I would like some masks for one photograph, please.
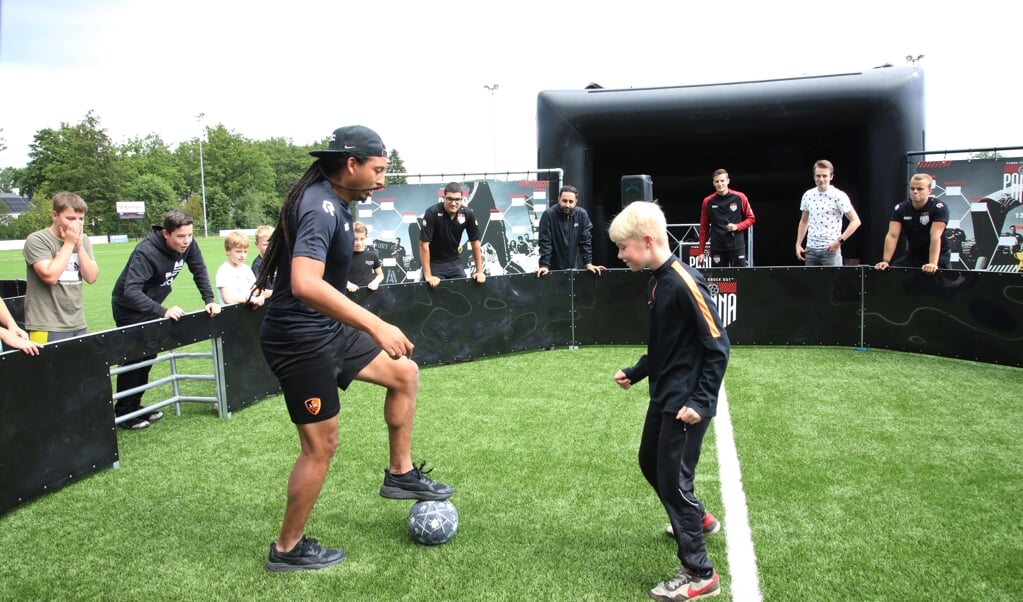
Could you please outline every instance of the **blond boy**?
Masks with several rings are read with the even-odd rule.
[[[235,231],[228,234],[225,240],[225,249],[227,260],[218,270],[215,277],[215,284],[222,304],[229,304],[250,303],[257,307],[263,304],[264,297],[252,294],[252,289],[256,279],[250,267],[245,264],[248,252],[249,240],[243,233]]]
[[[613,380],[624,389],[648,377],[650,400],[642,432],[638,457],[642,473],[657,494],[669,517],[681,565],[674,579],[660,583],[648,593],[657,600],[692,600],[718,595],[720,589],[718,576],[707,555],[704,537],[705,508],[694,494],[695,471],[708,425],[716,413],[717,397],[727,365],[730,345],[704,278],[672,254],[668,245],[666,219],[657,203],[636,201],[630,204],[613,220],[608,233],[618,248],[618,256],[632,271],[651,270],[646,294],[649,313],[648,350],[634,366],[616,371]]]

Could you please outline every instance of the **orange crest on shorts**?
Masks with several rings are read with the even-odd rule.
[[[314,397],[308,399],[304,401],[304,405],[307,411],[311,415],[316,416],[319,412],[321,408],[321,402],[320,398]]]

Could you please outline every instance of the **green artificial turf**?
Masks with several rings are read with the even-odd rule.
[[[665,513],[640,474],[634,457],[647,401],[645,382],[625,392],[612,382],[613,371],[634,361],[644,350],[633,347],[586,347],[534,352],[422,369],[412,459],[436,466],[432,476],[453,486],[461,521],[457,537],[446,546],[428,547],[413,543],[404,524],[411,502],[385,500],[377,494],[388,457],[380,388],[357,382],[342,396],[339,450],[307,529],[308,535],[345,549],[349,557],[337,567],[308,573],[266,574],[262,565],[283,513],[286,481],[299,446],[280,397],[265,400],[222,420],[208,404],[189,404],[143,432],[119,431],[120,468],[102,471],[0,516],[0,600],[639,600],[677,565],[673,541],[663,536]],[[1017,600],[1023,598],[1023,472],[1022,369],[893,352],[827,348],[734,348],[726,382],[763,600]],[[708,552],[721,574],[722,600],[729,600],[732,575],[726,559],[730,518],[723,511],[713,428],[699,467],[696,492],[725,528],[708,541]],[[87,314],[92,332],[112,327],[108,292],[133,245],[98,246],[101,282],[87,289]],[[187,273],[176,280],[173,300],[191,312],[202,306]],[[20,253],[2,252],[0,278],[21,277]],[[202,242],[212,272],[222,259],[218,239]],[[212,395],[212,383],[184,383],[194,395]]]

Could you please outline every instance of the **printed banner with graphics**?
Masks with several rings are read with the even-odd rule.
[[[548,181],[522,180],[510,182],[487,181],[463,183],[465,205],[473,210],[479,225],[485,273],[489,276],[531,272],[538,268],[537,233],[540,217],[549,205],[549,200],[556,192]],[[369,246],[377,252],[382,264],[385,285],[420,280],[419,238],[422,216],[427,209],[442,200],[444,183],[390,185],[356,206],[353,218],[367,225]],[[461,253],[467,276],[473,267],[471,249],[464,237]]]
[[[727,328],[737,319],[737,311],[738,285],[735,278],[707,277],[706,279],[709,292],[717,306],[718,315],[720,316],[723,327]]]
[[[1010,272],[1023,271],[1023,204],[1020,199],[1023,188],[1023,159],[985,159],[928,161],[910,162],[909,173],[927,173],[935,178],[933,195],[945,202],[949,209],[949,223],[947,227],[951,249],[951,268],[958,269]]]

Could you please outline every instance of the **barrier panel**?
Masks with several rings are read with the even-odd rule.
[[[363,304],[370,295],[379,295],[380,317],[402,329],[415,346],[413,359],[422,366],[464,361],[503,353],[540,349],[569,344],[571,340],[572,303],[571,286],[572,272],[560,271],[538,279],[533,273],[488,278],[482,286],[469,279],[446,281],[433,290],[424,283],[408,283],[384,286],[372,293],[362,288],[353,298]]]
[[[867,267],[802,268],[718,268],[703,271],[733,345],[786,345],[870,346],[1023,367],[1023,277],[1016,274],[947,271],[936,275],[894,268],[882,274]],[[227,415],[280,391],[260,351],[258,332],[264,310],[230,305],[216,318],[196,311],[176,322],[162,319],[49,344],[37,358],[13,350],[0,355],[0,513],[86,474],[116,464],[118,458],[109,368],[201,341],[211,340],[216,386]],[[565,345],[640,345],[646,342],[648,318],[645,295],[649,274],[616,269],[597,276],[585,271],[555,271],[540,279],[529,273],[488,278],[482,286],[469,279],[446,281],[433,290],[423,283],[397,284],[355,294],[358,302],[377,294],[380,316],[401,328],[415,345],[415,361],[424,366]],[[17,320],[21,318],[21,297],[6,300]]]
[[[270,370],[263,357],[259,342],[259,329],[265,309],[254,310],[239,306],[228,306],[211,322],[216,336],[214,343],[220,345],[219,356],[222,360],[221,365],[213,368],[222,370],[219,377],[228,414],[253,404],[280,391],[279,382]]]
[[[4,298],[5,300],[10,297],[23,296],[26,290],[27,284],[26,280],[0,280],[0,298]]]
[[[2,299],[6,306],[14,318],[16,322],[20,327],[24,328],[24,295],[22,292],[20,296],[10,297]]]
[[[575,345],[632,345],[645,344],[649,321],[646,300],[646,286],[649,279],[649,274],[620,269],[609,270],[598,276],[585,271],[573,272],[573,304],[575,320]]]
[[[48,345],[37,358],[16,351],[0,354],[0,440],[0,514],[26,501],[36,498],[73,480],[115,465],[119,457],[111,403],[111,385],[101,340],[94,337],[80,337]]]
[[[1023,274],[966,271],[948,271],[929,276],[917,270],[891,268],[888,273],[866,272],[863,296],[865,300],[864,337],[874,347],[1014,366],[1023,366]]]
[[[774,268],[722,268],[702,270],[717,303],[717,308],[733,345],[802,345],[859,346],[863,344],[860,315],[862,299],[860,292],[862,267],[778,267]]]
[[[266,365],[258,344],[258,328],[263,312],[231,305],[214,319],[201,312],[189,313],[177,322],[163,319],[87,335],[45,345],[38,358],[15,351],[0,353],[0,379],[4,384],[0,398],[0,508],[0,515],[17,505],[101,469],[116,466],[118,455],[110,366],[131,363],[143,358],[209,339],[223,361],[214,362],[214,373],[228,411],[235,411],[278,392],[279,384]],[[5,299],[17,320],[22,318],[20,298]]]

